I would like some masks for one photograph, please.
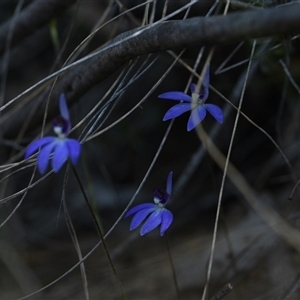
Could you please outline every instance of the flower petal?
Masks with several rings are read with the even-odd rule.
[[[205,118],[206,114],[206,109],[203,107],[205,106],[198,106],[197,108],[193,110],[189,119],[187,126],[187,131],[191,131],[193,129]]]
[[[188,95],[180,91],[170,91],[172,92],[167,92],[159,95],[158,97],[162,99],[176,100],[177,101],[191,102],[191,97]]]
[[[81,144],[75,139],[67,139],[65,142],[68,149],[69,156],[71,160],[71,162],[75,165],[77,163],[81,153]]]
[[[180,103],[170,108],[166,113],[163,118],[163,121],[170,120],[168,119],[173,119],[190,110],[192,109],[191,104],[187,103]]]
[[[53,149],[57,144],[56,140],[55,138],[52,142],[44,147],[43,147],[38,156],[38,168],[41,174],[45,173],[45,172],[47,168],[50,157],[51,154]]]
[[[223,113],[221,109],[221,108],[216,105],[212,104],[204,104],[205,109],[220,123],[222,124],[223,122]]]
[[[166,189],[167,193],[171,196],[172,190],[172,182],[173,172],[171,171],[168,176],[167,181]]]
[[[60,113],[63,118],[67,120],[70,120],[69,111],[67,106],[65,94],[61,94],[59,100],[59,105]]]
[[[25,159],[29,158],[32,155],[40,149],[38,148],[40,148],[52,142],[53,142],[54,139],[55,141],[55,137],[44,137],[37,140],[36,140],[29,144],[26,150],[25,155]]]
[[[207,69],[202,82],[202,85],[199,97],[203,102],[206,101],[209,95],[209,90],[210,74],[210,65],[208,65]]]
[[[210,77],[210,66],[208,63],[207,69],[202,82],[202,85],[207,88],[209,87]]]
[[[141,229],[140,234],[142,236],[146,234],[154,229],[160,225],[162,221],[161,215],[163,210],[158,208],[153,212],[144,224]]]
[[[154,212],[157,208],[157,206],[149,208],[146,209],[143,209],[137,212],[134,216],[131,222],[130,226],[130,230],[133,230],[137,228],[145,219],[150,213]]]
[[[145,209],[152,208],[156,209],[158,207],[155,204],[151,203],[143,203],[145,204],[140,204],[134,207],[127,211],[127,212],[124,217],[127,217],[141,210]]]
[[[173,214],[168,210],[164,208],[162,210],[161,217],[162,219],[160,231],[160,235],[163,236],[163,235],[167,229],[168,229],[171,224],[173,220]]]
[[[65,141],[63,140],[58,142],[55,150],[54,151],[54,155],[52,161],[52,167],[55,173],[59,171],[63,164],[67,161],[69,152],[68,153],[68,148]]]

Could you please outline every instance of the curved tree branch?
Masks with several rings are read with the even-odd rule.
[[[237,13],[233,13],[226,16],[214,16],[206,18],[200,17],[177,21],[172,21],[158,24],[149,28],[136,29],[119,35],[107,45],[105,49],[87,61],[70,70],[59,80],[54,89],[52,95],[53,104],[49,108],[49,117],[57,113],[57,100],[60,93],[64,92],[70,104],[76,100],[93,86],[109,76],[128,61],[141,55],[171,49],[188,47],[189,46],[197,46],[216,45],[249,39],[284,34],[293,34],[300,33],[300,4],[293,4],[274,9]],[[3,129],[7,136],[12,137],[16,135],[24,119],[18,113],[18,117],[13,117],[2,125]],[[32,127],[40,123],[46,106],[43,103],[40,107],[31,125]],[[24,117],[28,114],[24,108]]]
[[[34,2],[28,6],[25,10],[23,10],[15,21],[11,43],[11,47],[16,44],[36,30],[40,29],[44,25],[50,21],[53,17],[59,14],[66,8],[75,2],[75,0],[56,0],[54,1],[38,1]],[[6,41],[7,35],[10,29],[10,21],[0,26],[0,55],[2,54],[5,48]]]
[[[79,66],[65,75],[56,87],[53,96],[57,97],[60,92],[64,91],[69,99],[80,96],[95,84],[99,82],[111,74],[129,60],[144,54],[154,53],[159,51],[185,47],[190,46],[197,46],[214,45],[232,42],[278,34],[287,34],[300,33],[300,5],[298,4],[275,9],[271,9],[253,12],[239,13],[233,13],[227,16],[217,16],[206,18],[200,17],[177,21],[166,22],[144,31],[140,34],[114,47],[112,47],[96,56],[87,62]],[[110,45],[129,37],[142,29],[138,29],[121,34],[110,42]]]

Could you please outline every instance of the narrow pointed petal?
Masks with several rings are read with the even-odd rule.
[[[202,82],[201,92],[199,96],[199,97],[203,102],[206,101],[209,95],[209,90],[210,74],[210,65],[208,65],[207,69]]]
[[[47,168],[50,157],[52,152],[56,145],[57,145],[55,140],[54,139],[51,143],[44,147],[43,147],[38,156],[38,168],[41,174],[44,174]]]
[[[207,88],[209,87],[210,77],[210,64],[208,64],[207,69],[202,82],[202,85]]]
[[[134,207],[128,210],[124,217],[127,217],[141,210],[146,209],[152,208],[156,209],[158,207],[153,203],[144,203],[146,204],[141,204]]]
[[[58,142],[56,147],[54,151],[54,155],[52,161],[52,167],[55,173],[58,172],[65,162],[67,161],[68,157],[68,149],[66,144],[65,141],[61,141],[59,142]]]
[[[154,212],[157,208],[158,207],[151,207],[153,208],[143,209],[141,210],[136,213],[133,218],[130,225],[130,230],[133,230],[137,228],[146,218],[149,214]]]
[[[66,142],[65,142],[68,149],[70,160],[71,158],[71,161],[74,165],[77,164],[78,161],[81,153],[81,145],[77,140],[73,139],[67,139]]]
[[[206,109],[202,106],[198,106],[197,108],[193,110],[190,117],[188,121],[187,127],[187,131],[191,131],[193,129],[205,118],[206,114]]]
[[[60,97],[59,101],[59,105],[60,113],[63,118],[67,120],[70,120],[69,111],[67,105],[65,94],[61,94]]]
[[[166,189],[167,193],[171,196],[172,190],[172,182],[173,172],[170,172],[167,179],[167,184]]]
[[[55,137],[44,137],[34,141],[30,144],[28,146],[25,153],[25,159],[29,158],[32,155],[40,149],[38,148],[40,148],[52,142],[53,142],[54,139],[55,141]]]
[[[166,113],[163,118],[163,121],[170,120],[168,119],[173,119],[177,117],[190,110],[192,109],[191,104],[187,103],[180,103],[170,108]]]
[[[205,104],[204,106],[207,111],[221,124],[223,123],[223,113],[221,109],[221,108],[216,105],[212,104]]]
[[[182,92],[178,91],[170,91],[172,92],[167,92],[160,95],[158,97],[162,99],[176,100],[178,101],[191,102],[191,97],[188,95]]]
[[[141,229],[140,234],[142,236],[153,230],[160,225],[162,220],[161,216],[162,212],[162,209],[156,209],[150,216],[144,224]]]
[[[163,209],[161,216],[162,219],[160,231],[160,234],[162,237],[165,232],[170,226],[173,220],[173,215],[169,210],[165,209]]]

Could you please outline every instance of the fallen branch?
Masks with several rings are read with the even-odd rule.
[[[263,10],[234,13],[225,16],[199,17],[183,20],[166,22],[157,24],[123,33],[118,36],[107,44],[90,59],[76,66],[69,69],[59,80],[55,86],[51,98],[53,104],[49,108],[49,116],[51,117],[57,113],[57,107],[56,103],[60,93],[64,92],[70,104],[78,101],[79,97],[113,73],[130,60],[142,55],[177,48],[181,49],[190,46],[196,47],[211,45],[217,45],[255,38],[264,37],[274,35],[295,34],[300,33],[300,4],[293,4],[276,8]],[[23,123],[31,108],[28,104],[21,113],[15,114],[9,119],[1,125],[4,134],[8,137],[15,137]],[[31,123],[29,129],[41,123],[45,108],[45,101],[40,106]]]

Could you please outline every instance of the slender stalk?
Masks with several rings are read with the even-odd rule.
[[[221,209],[221,205],[223,194],[224,187],[228,169],[232,149],[235,136],[236,130],[240,115],[240,113],[244,97],[248,76],[250,69],[253,56],[256,45],[256,41],[255,39],[252,46],[251,59],[249,62],[241,95],[237,112],[233,129],[229,146],[228,151],[225,162],[223,175],[220,189],[217,208],[214,228],[213,237],[211,248],[211,252],[209,262],[207,274],[207,278],[202,297],[202,300],[206,300],[208,288],[211,275],[214,255],[216,243],[216,240],[218,229],[219,218]],[[201,132],[198,131],[204,130],[202,126],[198,126],[199,130],[196,131],[201,141]],[[206,141],[203,142],[207,149]]]
[[[128,299],[127,298],[124,292],[121,282],[119,278],[113,262],[110,255],[107,245],[105,241],[104,236],[101,229],[99,225],[95,214],[86,194],[82,183],[78,174],[76,170],[72,164],[70,164],[73,172],[77,181],[83,196],[86,204],[89,210],[92,217],[99,236],[103,245],[105,252],[106,255],[112,270],[117,281],[120,292],[123,298],[124,299]]]
[[[70,172],[69,173],[70,169],[68,166],[65,176],[63,185],[62,200],[63,207],[67,225],[74,245],[77,253],[78,255],[79,260],[82,260],[82,254],[77,236],[76,232],[74,227],[70,216],[69,213],[66,202],[66,196],[65,194],[68,181]],[[83,282],[83,286],[85,295],[85,299],[88,300],[90,299],[89,295],[88,284],[84,262],[83,261],[80,265],[81,274]]]
[[[170,247],[167,234],[166,232],[165,237],[166,245],[167,249],[168,257],[172,271],[172,275],[175,287],[178,300],[181,300],[181,295],[179,287],[178,282],[174,265],[173,260],[171,254]]]
[[[299,179],[295,186],[294,186],[290,195],[289,196],[289,200],[292,200],[293,196],[294,196],[295,192],[298,187],[300,183],[300,179]]]

